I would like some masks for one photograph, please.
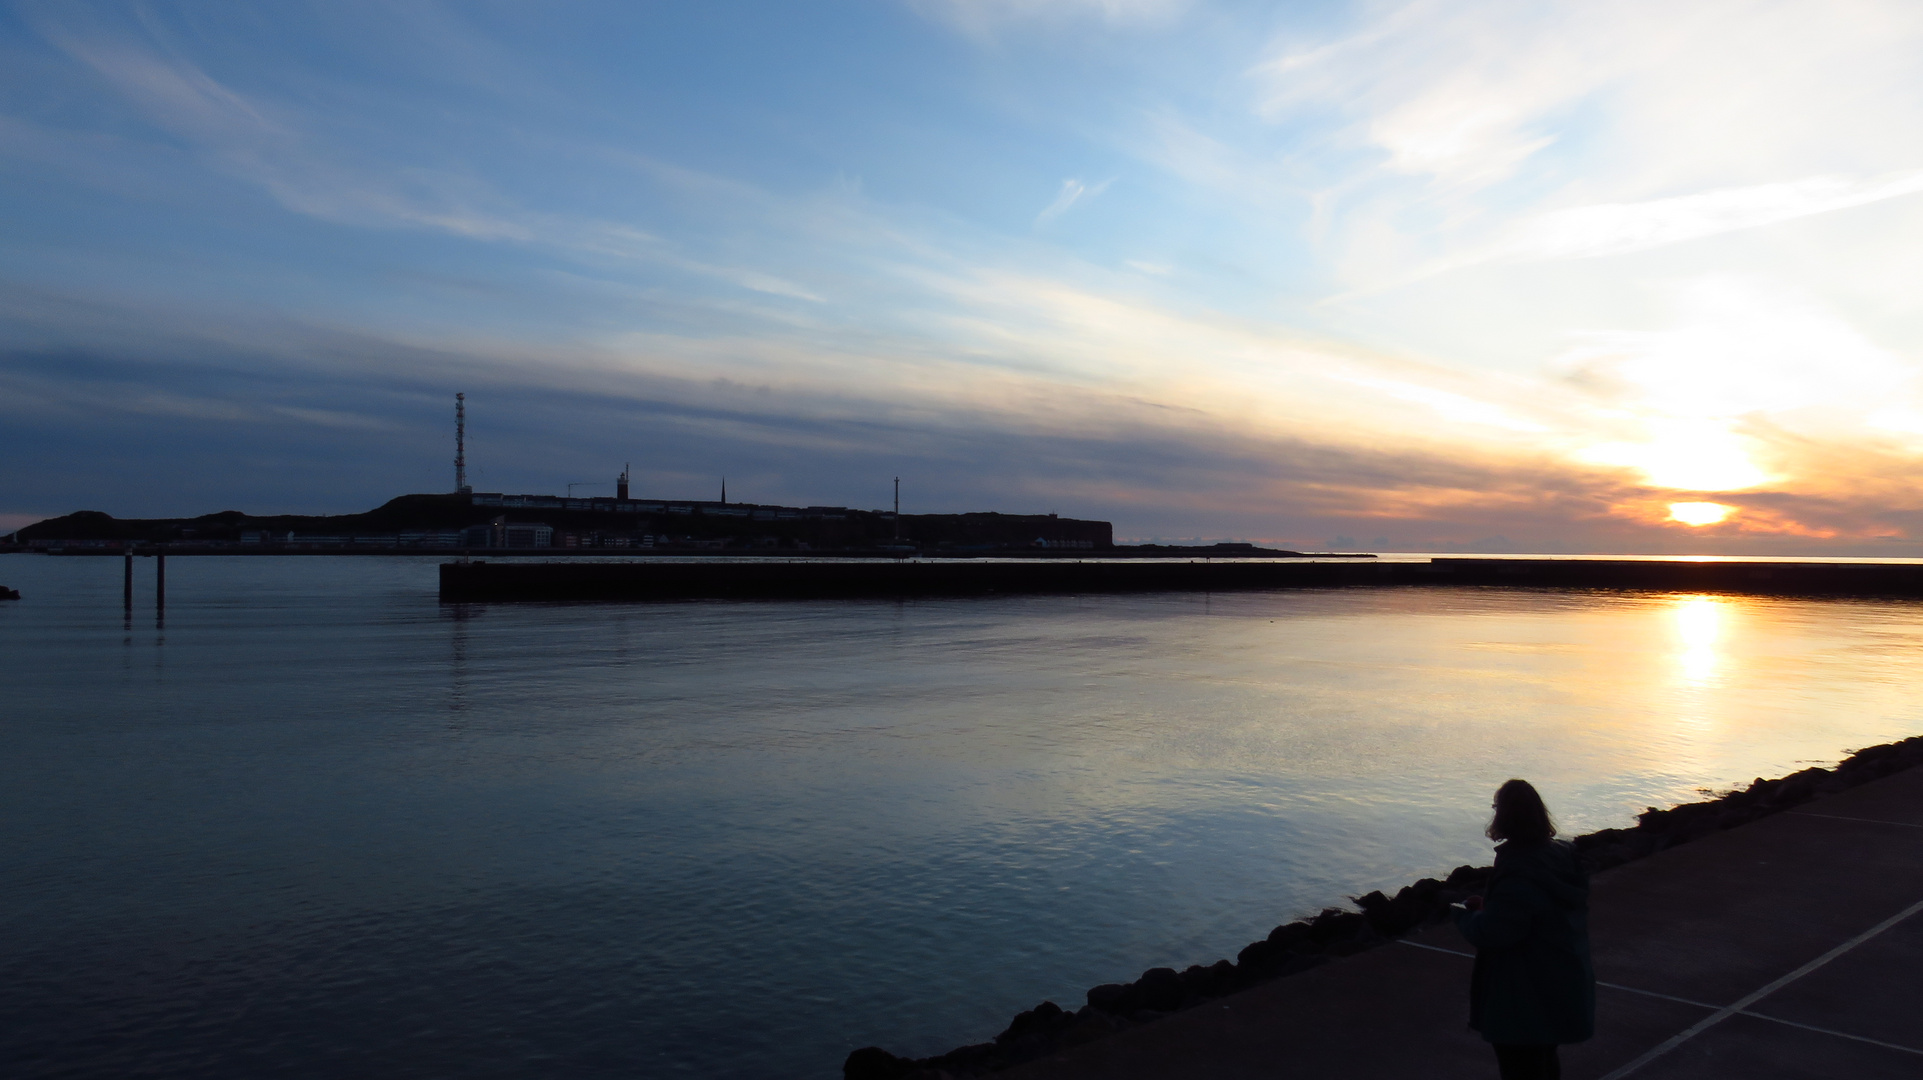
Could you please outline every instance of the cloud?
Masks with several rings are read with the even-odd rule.
[[[1868,180],[1839,176],[1818,176],[1801,180],[1716,190],[1645,202],[1589,205],[1548,212],[1523,222],[1515,237],[1495,250],[1490,257],[1526,261],[1597,257],[1632,252],[1864,205],[1923,191],[1923,169],[1899,175]]]
[[[758,500],[863,505],[862,476],[911,475],[923,504],[935,509],[1046,509],[1116,521],[1126,535],[1188,535],[1203,521],[1209,531],[1310,542],[1340,532],[1395,533],[1398,546],[1419,550],[1458,548],[1499,531],[1525,550],[1699,550],[1704,537],[1662,520],[1675,496],[1638,481],[1628,469],[1587,466],[1546,450],[1421,437],[1385,442],[1381,431],[1273,423],[1223,407],[1179,409],[1165,392],[1139,399],[1113,387],[1071,386],[1040,372],[1012,372],[958,396],[953,376],[874,358],[808,356],[806,345],[654,336],[634,351],[544,351],[532,367],[510,342],[468,353],[269,320],[213,339],[184,312],[170,331],[154,316],[141,340],[106,352],[0,353],[0,399],[14,404],[0,450],[18,465],[0,487],[0,512],[67,511],[83,504],[127,515],[216,509],[359,509],[392,495],[396,484],[426,491],[443,486],[450,390],[469,392],[470,453],[487,487],[541,491],[626,459],[668,495],[716,472],[756,476]],[[1753,428],[1759,444],[1792,449],[1801,465],[1886,477],[1874,488],[1817,495],[1775,489],[1716,498],[1740,511],[1717,535],[1725,550],[1784,551],[1818,540],[1829,549],[1923,542],[1923,492],[1901,478],[1904,452]],[[1420,371],[1353,357],[1332,386],[1423,398]],[[1058,297],[1031,316],[1068,315],[1098,301]],[[751,349],[782,353],[728,368],[713,362]],[[1164,326],[1196,340],[1205,327],[1160,314]],[[1300,361],[1339,368],[1344,357],[1300,352]],[[1117,326],[1116,337],[1136,337],[1154,322]]]
[[[1064,179],[1055,199],[1036,216],[1035,224],[1039,226],[1055,219],[1085,199],[1092,199],[1103,193],[1113,181],[1106,180],[1091,186],[1078,179]]]
[[[40,19],[42,35],[101,79],[160,130],[181,140],[213,170],[263,190],[287,211],[326,222],[359,228],[421,230],[478,242],[542,248],[577,260],[613,258],[703,277],[768,296],[820,303],[819,292],[767,268],[690,255],[673,242],[624,222],[599,219],[579,213],[528,209],[469,172],[375,158],[320,131],[331,125],[263,94],[245,94],[213,78],[189,59],[124,31],[77,31],[49,18]],[[151,156],[153,147],[124,141],[108,150],[98,138],[84,139],[12,118],[0,117],[0,146],[124,195],[130,184],[124,159]],[[683,188],[718,193],[738,209],[759,194],[720,177],[635,159],[630,153],[622,163],[645,168],[655,179]]]
[[[1477,3],[1408,3],[1364,12],[1349,32],[1322,41],[1285,37],[1250,72],[1253,110],[1295,143],[1293,159],[1313,175],[1348,293],[1403,287],[1441,272],[1497,260],[1556,260],[1641,251],[1899,197],[1923,185],[1907,133],[1923,122],[1923,104],[1908,59],[1923,42],[1923,9],[1893,0],[1863,0],[1840,11],[1821,4],[1709,0],[1682,10],[1650,0],[1600,5],[1489,1]],[[1234,169],[1253,185],[1274,174],[1272,165],[1253,157]]]
[[[1916,391],[1918,372],[1914,364],[1869,340],[1848,318],[1812,297],[1744,275],[1722,274],[1668,281],[1665,292],[1672,314],[1668,326],[1650,331],[1591,331],[1559,361],[1566,373],[1615,406],[1647,408],[1678,418],[1731,418],[1758,413],[1822,415],[1883,409]]]
[[[980,41],[992,41],[997,31],[1013,26],[1057,24],[1092,19],[1112,28],[1129,28],[1165,25],[1193,7],[1193,0],[910,0],[910,6],[926,15]]]
[[[1085,411],[1100,424],[1052,424],[987,403],[935,410],[907,408],[897,399],[786,393],[764,396],[745,383],[581,370],[562,382],[477,357],[427,357],[396,343],[313,334],[287,340],[279,347],[302,353],[321,343],[351,363],[296,374],[280,364],[244,382],[225,374],[230,368],[261,369],[266,354],[225,346],[223,362],[0,354],[0,386],[57,385],[68,407],[9,421],[4,449],[20,466],[0,492],[1,507],[82,502],[125,514],[198,512],[190,498],[224,506],[354,509],[392,496],[396,482],[434,490],[443,482],[448,402],[439,387],[462,385],[469,391],[470,455],[487,486],[540,491],[600,463],[634,459],[649,477],[760,473],[765,501],[861,504],[850,478],[896,472],[914,476],[919,499],[936,510],[1053,508],[1084,516],[1124,517],[1142,527],[1165,529],[1196,517],[1233,519],[1264,532],[1294,528],[1323,533],[1316,520],[1470,514],[1527,503],[1555,472],[1454,455],[1393,452],[1225,430],[1197,417],[1110,400]],[[186,337],[160,350],[206,356],[209,348]],[[85,486],[63,487],[76,464],[93,476]],[[45,435],[58,427],[70,441],[56,446]],[[126,456],[135,444],[159,453]]]
[[[1403,288],[1427,279],[1492,262],[1533,263],[1624,255],[1878,203],[1923,191],[1923,170],[1865,180],[1839,176],[1817,176],[1801,180],[1722,189],[1642,202],[1597,204],[1547,211],[1522,219],[1486,247],[1445,256],[1367,289],[1351,291],[1344,296]]]
[[[1877,416],[1903,416],[1920,402],[1917,367],[1868,340],[1845,319],[1814,300],[1729,275],[1670,283],[1675,322],[1663,330],[1591,334],[1564,358],[1565,374],[1599,405],[1590,443],[1575,452],[1578,460],[1636,468],[1650,484],[1689,491],[1730,492],[1765,488],[1809,495],[1850,482],[1832,471],[1838,446],[1879,444],[1878,456],[1923,457],[1923,435],[1898,423],[1877,425]]]
[[[355,163],[356,153],[315,134],[295,109],[241,92],[214,78],[190,60],[128,30],[77,29],[57,20],[51,12],[40,12],[33,20],[43,37],[95,73],[159,129],[187,143],[218,171],[261,187],[289,211],[357,226],[426,228],[480,240],[530,240],[535,234],[528,224],[503,211],[502,200],[474,177],[416,165],[398,169]]]
[[[1923,432],[1919,339],[1904,284],[1923,273],[1913,139],[1923,101],[1909,58],[1923,39],[1914,6],[1859,0],[1841,13],[1800,3],[1540,4],[1498,0],[1182,17],[1182,5],[959,3],[921,9],[982,36],[1032,37],[929,80],[929,97],[890,103],[928,135],[910,166],[854,81],[790,114],[755,87],[680,86],[722,96],[710,110],[646,114],[661,88],[599,70],[593,100],[538,85],[586,55],[456,23],[379,49],[422,49],[459,79],[339,82],[340,65],[204,37],[156,17],[91,24],[42,7],[29,14],[60,49],[10,87],[45,79],[65,111],[28,104],[0,123],[13,228],[0,265],[0,405],[23,461],[0,494],[24,507],[92,450],[164,444],[263,493],[290,456],[337,463],[340,478],[302,474],[341,499],[392,493],[381,461],[419,461],[424,482],[442,483],[444,397],[466,387],[499,444],[497,483],[539,488],[638,443],[663,484],[720,463],[798,501],[856,499],[851,477],[907,461],[952,508],[1001,508],[1006,497],[1116,518],[1126,533],[1377,536],[1435,546],[1502,534],[1518,544],[1648,549],[1666,544],[1912,543]],[[1082,215],[1073,229],[1046,228],[1108,185],[1068,178],[1041,211],[1032,179],[1075,159],[1106,173],[1131,154],[1130,213]],[[1740,511],[1714,533],[1678,533],[1663,506],[1713,493]],[[87,221],[49,216],[61,179],[94,185]],[[476,88],[499,55],[518,56],[514,94]],[[126,493],[215,490],[147,472]],[[797,137],[787,144],[733,118],[770,115]],[[876,52],[928,47],[920,26]],[[225,205],[260,191],[243,224]],[[102,453],[92,485],[120,484]]]
[[[1525,161],[1557,140],[1543,122],[1559,109],[1607,82],[1613,67],[1610,48],[1620,36],[1575,5],[1407,3],[1385,11],[1342,39],[1305,46],[1286,41],[1251,73],[1260,89],[1257,107],[1263,115],[1278,121],[1320,112],[1334,125],[1328,134],[1343,143],[1373,147],[1382,154],[1381,165],[1394,172],[1428,177],[1455,187],[1479,187],[1503,180]]]

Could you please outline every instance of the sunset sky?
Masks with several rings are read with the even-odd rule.
[[[1923,5],[1912,0],[1341,3],[1189,3],[1146,0],[873,0],[867,3],[328,3],[17,4],[0,14],[0,530],[84,507],[124,516],[363,510],[401,492],[451,489],[453,393],[469,395],[471,481],[482,491],[606,493],[627,461],[640,494],[752,501],[881,507],[899,474],[905,512],[1040,511],[1113,520],[1118,539],[1231,539],[1405,551],[1698,552],[1923,556]]]

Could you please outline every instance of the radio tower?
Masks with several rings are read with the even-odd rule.
[[[464,402],[464,393],[456,393],[456,455],[454,461],[457,494],[470,494],[471,490],[466,479],[464,449],[465,417]]]

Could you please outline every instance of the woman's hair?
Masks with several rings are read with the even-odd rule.
[[[1536,789],[1525,780],[1512,779],[1499,786],[1494,799],[1494,815],[1486,831],[1488,838],[1498,841],[1520,841],[1525,843],[1546,841],[1556,836],[1556,827]]]

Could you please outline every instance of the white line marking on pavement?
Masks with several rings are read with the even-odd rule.
[[[1812,1032],[1834,1036],[1915,1054],[1923,1055],[1923,1049],[1883,1041],[1849,1033],[1802,1023],[1741,1008],[1738,1013],[1744,1016],[1793,1027]],[[1693,1000],[1617,984],[1598,981],[1598,986],[1716,1011],[1718,1006]]]
[[[1741,1008],[1732,1007],[1737,1014],[1808,1031],[1847,1039],[1913,1054],[1923,1055],[1922,1049],[1802,1023]],[[1724,1007],[1667,994],[1598,980],[1595,984],[1600,987],[1668,1001],[1714,1011]],[[1473,959],[1473,953],[1405,940],[1400,940],[1401,944],[1449,955]],[[1896,921],[1900,921],[1904,916],[1898,916]]]
[[[1864,823],[1869,823],[1923,829],[1923,824],[1901,822],[1808,812],[1802,811],[1785,811],[1789,815]]]
[[[1612,983],[1597,981],[1597,986],[1665,1000],[1714,1011],[1722,1007],[1711,1004],[1660,993]]]
[[[1414,942],[1399,938],[1399,943],[1421,949],[1474,959],[1476,954],[1467,952]]]
[[[1750,1006],[1792,982],[1824,966],[1859,945],[1923,910],[1923,901],[1920,901],[1803,965],[1714,1013],[1604,1076],[1601,1080],[1620,1080],[1685,1042],[1696,1035],[1733,1015],[1742,1013]]]
[[[1667,1000],[1710,1010],[1717,1010],[1719,1006],[1665,994],[1597,980],[1596,986]],[[1476,954],[1401,939],[1400,943],[1422,949],[1473,959]]]
[[[1747,1017],[1765,1020],[1817,1033],[1834,1036],[1919,1055],[1923,1055],[1923,1049],[1916,1048],[1869,1038],[1840,1031],[1818,1027],[1742,1009],[1741,1014]]]

